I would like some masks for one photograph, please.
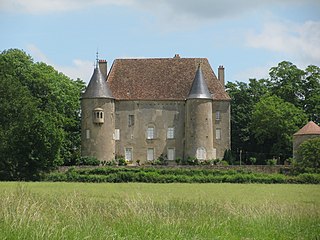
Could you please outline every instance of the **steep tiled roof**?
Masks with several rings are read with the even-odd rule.
[[[108,84],[105,80],[100,70],[99,65],[98,63],[96,67],[94,70],[93,74],[89,83],[85,91],[82,95],[81,97],[82,99],[89,98],[113,98],[112,94],[108,86]]]
[[[312,121],[311,121],[308,123],[302,128],[297,132],[293,135],[295,136],[300,135],[320,135],[320,128],[317,124]]]
[[[192,83],[195,77],[198,66],[201,63],[202,70],[209,90],[213,97],[214,100],[228,100],[230,99],[228,95],[225,91],[222,83],[218,80],[206,58],[153,58],[151,59],[118,59],[114,61],[108,76],[108,82],[113,95],[117,99],[122,99],[127,100],[131,99],[152,100],[183,100],[187,98],[191,88]]]

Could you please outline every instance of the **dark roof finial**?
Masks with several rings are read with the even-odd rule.
[[[96,64],[95,68],[98,68],[99,66],[98,61],[99,63],[99,53],[97,48],[96,57]]]

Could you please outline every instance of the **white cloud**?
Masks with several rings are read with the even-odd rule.
[[[88,83],[90,79],[93,72],[93,68],[94,62],[85,60],[77,59],[72,60],[72,64],[67,66],[64,66],[53,63],[40,49],[33,44],[29,44],[27,47],[28,52],[30,52],[30,54],[35,60],[36,61],[43,62],[54,67],[57,71],[61,72],[72,79],[77,80],[75,79],[79,78]]]
[[[36,14],[44,14],[52,12],[71,11],[90,7],[108,5],[131,5],[134,0],[89,0],[91,1],[85,0],[0,0],[0,10],[15,12],[31,13]]]
[[[320,21],[317,22],[313,21],[308,21],[301,24],[285,22],[278,22],[266,23],[262,31],[257,33],[252,31],[247,34],[247,38],[246,40],[249,47],[262,48],[277,52],[286,54],[288,57],[298,61],[302,63],[311,64],[320,64]]]
[[[75,79],[79,78],[88,83],[90,79],[93,72],[93,62],[84,60],[76,59],[74,59],[71,66],[52,65],[58,70],[71,78],[75,80]]]
[[[217,19],[237,16],[247,12],[261,8],[261,9],[272,5],[277,6],[281,5],[283,6],[297,4],[312,4],[319,7],[320,3],[318,0],[261,0],[257,1],[253,0],[243,0],[239,1],[229,0],[149,0],[67,0],[0,0],[0,10],[44,14],[49,12],[72,11],[80,9],[84,9],[89,7],[113,5],[122,6],[128,6],[136,8],[143,9],[155,14],[162,19],[175,20],[180,21],[192,18],[193,20],[198,19]]]

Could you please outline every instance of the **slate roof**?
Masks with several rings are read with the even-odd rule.
[[[188,99],[212,99],[212,97],[209,91],[202,71],[201,64],[199,64],[195,77],[192,84],[191,89],[187,98]]]
[[[207,85],[210,92],[213,96],[213,100],[230,100],[230,98],[224,89],[221,82],[218,80],[206,58],[176,58],[162,58],[140,59],[116,59],[111,68],[107,78],[110,88],[115,99],[124,100],[185,100],[188,96],[199,65],[201,63],[203,74]]]
[[[297,132],[293,135],[295,136],[300,135],[320,135],[320,128],[317,124],[312,121],[309,122],[302,128]]]
[[[89,83],[85,91],[82,95],[81,97],[82,99],[89,98],[109,98],[113,99],[113,97],[112,93],[109,88],[108,84],[105,80],[100,70],[99,65],[98,63],[94,70],[93,74]]]

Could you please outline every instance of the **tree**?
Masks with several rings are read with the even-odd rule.
[[[316,66],[312,65],[311,65],[306,68],[305,72],[305,76],[304,93],[305,93],[304,97],[303,108],[308,116],[309,120],[311,120],[319,124],[320,122],[320,68]]]
[[[260,99],[260,100],[254,107],[252,115],[252,121],[250,128],[255,138],[260,146],[260,151],[270,153],[275,156],[279,157],[283,160],[292,155],[292,136],[307,120],[305,113],[300,109],[276,96],[272,95],[270,96],[266,95]]]
[[[78,155],[81,140],[75,141],[80,138],[80,119],[79,115],[80,107],[79,98],[84,86],[83,81],[73,81],[44,63],[34,63],[31,57],[20,50],[15,49],[11,49],[0,53],[0,124],[1,128],[0,133],[1,144],[0,151],[0,179],[16,179],[25,180],[38,178],[41,171],[47,171],[62,163],[62,159],[70,159]]]
[[[228,82],[226,86],[226,90],[231,98],[231,144],[233,152],[241,151],[248,154],[244,155],[248,158],[250,157],[248,153],[255,152],[257,148],[257,142],[254,138],[253,134],[250,130],[250,124],[252,120],[252,113],[254,105],[259,101],[261,97],[268,92],[267,83],[265,79],[255,80],[257,79],[250,79],[248,85],[247,83],[239,82],[234,83]]]
[[[298,107],[302,107],[305,93],[303,88],[305,71],[298,69],[293,63],[286,61],[282,61],[284,62],[279,63],[277,67],[272,67],[269,72],[270,78],[270,83],[273,94],[281,98],[285,101],[293,104]]]
[[[309,120],[312,120],[319,123],[320,119],[320,75],[320,68],[316,66],[312,65],[308,66],[305,71],[298,68],[292,63],[287,61],[282,61],[284,62],[279,63],[277,67],[272,67],[270,70],[270,80],[269,84],[271,92],[284,100],[293,104],[297,107],[303,109],[308,116]]]
[[[318,138],[312,138],[305,141],[300,145],[298,149],[297,160],[298,165],[305,168],[314,168],[319,171],[320,165],[320,137],[316,137]]]

